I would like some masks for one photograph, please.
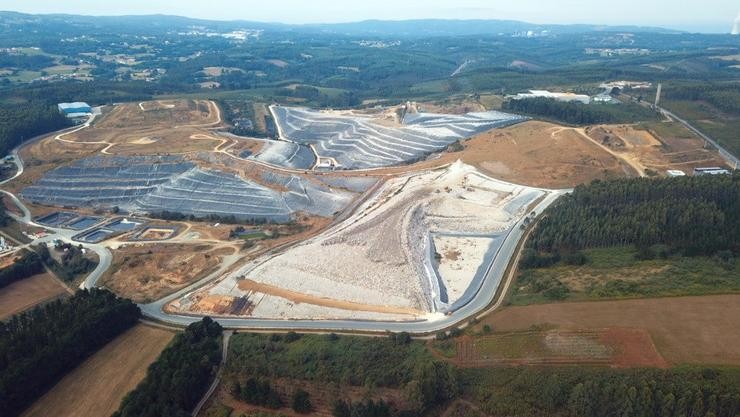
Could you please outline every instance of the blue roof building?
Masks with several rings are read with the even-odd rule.
[[[63,113],[64,115],[69,117],[74,114],[75,116],[79,116],[81,114],[88,114],[92,113],[92,109],[87,103],[81,102],[75,102],[71,103],[59,103],[58,106],[59,111]]]

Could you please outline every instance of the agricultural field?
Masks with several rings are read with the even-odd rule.
[[[138,324],[113,340],[64,377],[49,391],[38,400],[21,415],[25,417],[66,416],[95,415],[106,416],[117,410],[122,399],[130,391],[143,379],[150,364],[156,360],[160,353],[174,336],[173,332],[141,324]]]
[[[5,320],[11,316],[19,313],[39,304],[53,300],[68,295],[68,291],[66,287],[47,273],[36,275],[14,282],[7,286],[0,288],[0,320]]]
[[[524,306],[508,306],[486,317],[474,328],[481,332],[484,325],[488,325],[496,332],[526,331],[534,326],[566,330],[617,328],[641,329],[648,332],[658,352],[670,365],[695,364],[740,365],[740,356],[737,347],[740,342],[740,334],[735,330],[737,318],[740,314],[740,295],[715,295],[711,296],[677,297],[611,301],[562,303]]]
[[[643,329],[613,328],[581,330],[560,329],[526,330],[467,336],[434,343],[433,348],[461,367],[513,366],[518,365],[562,365],[573,364],[621,367],[667,367],[667,363],[657,351],[649,333]]]

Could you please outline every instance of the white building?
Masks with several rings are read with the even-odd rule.
[[[591,100],[588,95],[584,95],[572,93],[564,93],[552,92],[545,90],[529,90],[529,93],[520,93],[515,96],[511,96],[512,99],[540,98],[549,98],[554,99],[559,101],[568,102],[576,101],[580,102],[584,104],[589,104]]]
[[[729,170],[718,167],[706,167],[702,168],[694,168],[694,176],[709,175],[716,175],[729,174]]]

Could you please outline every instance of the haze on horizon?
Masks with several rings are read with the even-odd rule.
[[[449,19],[502,19],[544,24],[591,24],[655,26],[696,32],[729,33],[740,9],[736,0],[687,1],[677,6],[675,0],[656,0],[649,2],[641,0],[622,0],[618,2],[603,0],[560,0],[544,2],[537,0],[520,0],[516,3],[491,0],[408,0],[400,5],[396,1],[386,0],[365,1],[347,0],[338,5],[335,0],[281,0],[276,3],[255,2],[237,2],[225,0],[196,1],[190,0],[128,0],[124,2],[81,1],[75,2],[61,2],[57,0],[31,0],[21,4],[16,0],[0,0],[0,10],[39,14],[60,13],[90,15],[130,15],[163,14],[218,20],[244,20],[289,23],[339,23],[373,19],[386,20],[426,19],[434,18]]]

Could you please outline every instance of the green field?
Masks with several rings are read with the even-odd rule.
[[[670,296],[699,295],[740,292],[740,265],[734,259],[728,262],[715,257],[694,257],[670,256],[665,259],[641,260],[636,259],[636,249],[629,247],[612,247],[583,250],[588,262],[582,266],[558,264],[550,267],[523,270],[508,301],[513,305],[522,305],[560,301],[575,301]]]
[[[735,155],[740,155],[740,137],[737,132],[740,132],[740,118],[736,115],[725,114],[707,103],[699,101],[679,100],[664,100],[662,105],[676,114],[692,123],[695,127],[726,148]]]

